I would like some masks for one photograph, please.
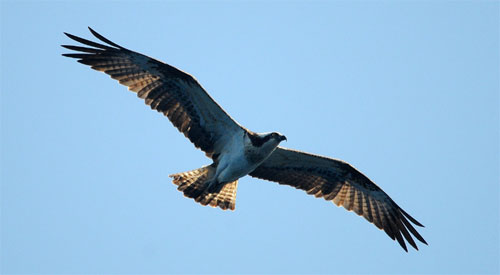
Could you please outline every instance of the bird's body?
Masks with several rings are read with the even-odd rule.
[[[67,33],[70,38],[89,47],[62,45],[78,53],[62,54],[68,57],[77,58],[79,62],[90,66],[96,70],[104,72],[128,87],[154,109],[166,115],[177,129],[181,132],[198,148],[205,152],[206,156],[212,159],[212,164],[190,171],[171,175],[173,182],[185,196],[193,199],[200,204],[234,210],[238,180],[247,175],[271,181],[301,189],[317,197],[321,197],[358,214],[364,217],[380,229],[384,230],[388,236],[397,241],[407,251],[405,240],[418,249],[411,235],[426,244],[424,240],[411,224],[423,226],[403,210],[383,191],[373,182],[349,164],[343,161],[280,147],[280,142],[287,139],[277,132],[265,133],[255,133],[241,126],[228,115],[208,94],[192,76],[160,61],[132,51],[115,44],[89,28],[96,37],[108,45],[96,43]]]
[[[234,181],[246,175],[254,169],[255,169],[256,165],[252,165],[249,161],[245,153],[246,148],[245,145],[244,135],[238,133],[233,135],[229,142],[227,144],[222,150],[220,154],[217,158],[217,165],[215,177],[215,180],[220,183],[225,183]]]
[[[276,148],[282,140],[282,136],[276,133],[274,138],[271,138],[266,142],[259,146],[252,143],[250,137],[251,133],[246,132],[234,134],[229,143],[222,149],[220,154],[217,159],[216,180],[220,183],[232,182],[250,173],[262,163]],[[260,138],[265,139],[267,135],[273,136],[273,133],[265,133],[263,134],[252,134]]]

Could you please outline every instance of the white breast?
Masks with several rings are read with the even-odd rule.
[[[275,149],[279,142],[275,139],[271,139],[259,147],[254,147],[246,134],[238,133],[233,136],[223,149],[220,155],[215,177],[219,183],[232,182],[246,175],[251,172],[261,164]]]
[[[216,172],[216,177],[218,182],[221,183],[231,182],[236,180],[246,175],[252,171],[260,164],[249,163],[245,154],[245,140],[242,134],[238,133],[233,136],[231,140],[224,148],[221,153],[219,157],[219,161]]]

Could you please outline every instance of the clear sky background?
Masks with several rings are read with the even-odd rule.
[[[433,1],[203,2],[1,1],[1,272],[6,273],[457,273],[499,273],[499,3],[495,1]],[[255,131],[278,131],[289,137],[284,146],[342,159],[352,164],[382,187],[399,205],[427,227],[419,230],[430,245],[406,253],[383,232],[353,213],[289,187],[248,177],[240,179],[235,212],[200,206],[178,192],[167,175],[198,168],[211,162],[161,115],[153,111],[127,89],[105,75],[60,55],[68,51],[58,45],[74,43],[63,32],[91,38],[87,25],[125,47],[155,57],[194,75],[219,104],[241,124]]]

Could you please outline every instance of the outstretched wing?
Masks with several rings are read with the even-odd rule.
[[[349,211],[353,211],[386,232],[389,237],[398,241],[406,252],[407,248],[402,236],[417,250],[419,250],[411,234],[426,245],[426,242],[409,221],[418,226],[424,227],[401,208],[382,190],[365,176],[347,163],[341,161],[279,147],[278,147],[264,163],[250,173],[251,176],[280,183],[304,190],[309,194],[332,201],[338,206],[342,206]]]
[[[147,105],[168,117],[175,127],[187,137],[196,147],[201,149],[211,158],[218,150],[218,145],[223,144],[230,133],[243,129],[212,99],[195,79],[190,75],[162,62],[122,47],[108,40],[90,28],[91,33],[105,44],[96,43],[70,34],[64,33],[70,38],[85,45],[86,47],[67,45],[61,46],[79,53],[62,54],[67,57],[77,58],[80,63],[88,65],[93,69],[104,72],[124,85],[143,99]]]

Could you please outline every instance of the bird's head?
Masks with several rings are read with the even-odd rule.
[[[277,132],[273,132],[270,134],[272,138],[278,141],[278,142],[285,141],[287,140],[286,136],[283,135]]]
[[[264,145],[267,147],[268,146],[275,147],[282,141],[287,139],[284,135],[280,135],[282,134],[276,132],[266,133],[257,133],[249,132],[247,135],[253,146],[258,147],[260,147]]]

